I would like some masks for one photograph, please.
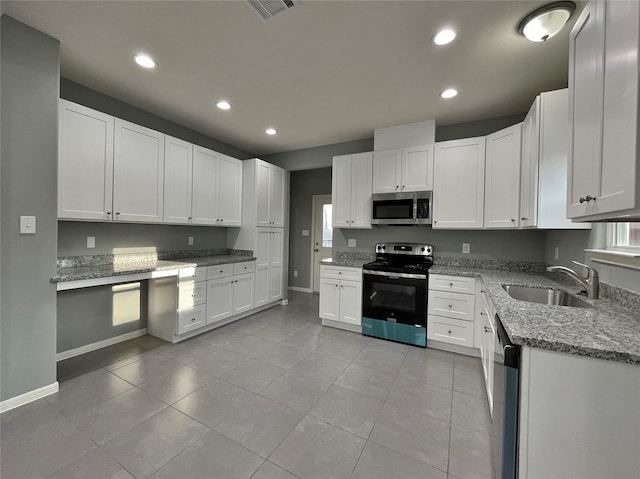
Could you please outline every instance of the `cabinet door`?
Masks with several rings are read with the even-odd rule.
[[[269,282],[270,300],[273,301],[282,298],[283,294],[283,266],[284,230],[279,228],[275,228],[270,231],[269,238],[269,268],[270,266]]]
[[[340,291],[339,310],[339,321],[342,322],[354,325],[361,325],[362,313],[361,315],[362,305],[362,282],[341,281],[339,291]]]
[[[360,228],[370,228],[371,224],[372,204],[371,205],[372,183],[372,152],[367,153],[353,154],[351,161],[351,213],[350,226]]]
[[[339,282],[337,281],[324,278],[320,278],[319,299],[319,316],[324,319],[328,319],[336,321],[339,320],[339,300],[340,296],[339,291]]]
[[[112,206],[114,118],[110,116],[64,100],[60,100],[59,115],[58,192],[58,218],[65,219],[111,220]]]
[[[399,149],[392,149],[394,150],[376,151],[373,155],[373,184],[372,189],[373,193],[387,193],[401,191],[401,163],[402,151]]]
[[[207,281],[207,324],[211,324],[219,321],[231,316],[233,311],[233,277],[228,277],[215,280],[211,280]]]
[[[255,251],[256,261],[256,268],[267,267],[270,265],[270,247],[271,229],[267,228],[256,228],[256,241],[255,245],[256,247]]]
[[[567,217],[572,218],[591,213],[599,201],[583,201],[587,195],[598,196],[597,188],[602,150],[603,60],[604,27],[603,20],[603,2],[589,2],[584,8],[570,35],[569,70],[569,101],[570,129],[568,181]]]
[[[480,137],[436,143],[434,155],[434,215],[433,228],[470,229],[479,229],[483,228],[485,151],[485,137]]]
[[[519,224],[518,219],[519,211],[520,185],[521,140],[522,124],[517,124],[487,136],[486,141],[485,205],[484,218],[484,228],[517,228]]]
[[[639,54],[640,3],[636,0],[604,2],[604,75],[602,147],[601,167],[597,170],[600,174],[598,188],[597,213],[616,212],[640,207],[640,180],[638,150],[638,116]]]
[[[270,171],[269,194],[269,220],[271,226],[284,227],[285,194],[285,170],[278,167],[272,166]]]
[[[270,220],[269,216],[270,212],[270,206],[269,202],[270,196],[270,172],[271,170],[269,164],[261,160],[256,160],[256,182],[255,186],[256,202],[256,226],[270,226]]]
[[[346,228],[350,227],[351,216],[352,178],[351,155],[341,155],[333,158],[332,179],[332,206],[333,214],[332,222],[334,228]]]
[[[280,265],[274,265],[270,266],[269,271],[269,301],[273,301],[281,299],[283,295],[283,289],[282,285],[283,281],[283,267],[280,263]]]
[[[538,198],[537,193],[538,177],[539,155],[539,138],[540,126],[539,122],[540,114],[540,97],[536,97],[534,102],[526,116],[523,122],[522,131],[522,148],[521,171],[520,194],[520,227],[535,227],[537,223],[537,204]]]
[[[233,291],[233,315],[237,314],[253,309],[254,293],[254,286],[255,278],[254,274],[250,273],[248,274],[234,276]]]
[[[165,142],[164,185],[164,212],[163,221],[166,223],[187,224],[191,222],[192,180],[192,171],[193,145],[178,139],[167,136]]]
[[[255,294],[254,301],[255,307],[258,307],[268,303],[270,300],[270,290],[269,285],[270,271],[270,267],[257,267],[255,275]]]
[[[116,118],[115,125],[114,168],[113,201],[115,213],[115,220],[138,222],[150,222],[159,223],[163,221],[164,157],[164,135],[156,131]]]
[[[223,155],[221,155],[219,160],[218,191],[218,200],[219,210],[218,214],[220,221],[219,223],[225,226],[241,226],[242,179],[242,161]]]
[[[401,182],[401,191],[431,191],[433,188],[433,145],[426,145],[407,148],[402,149]]]
[[[192,223],[204,225],[219,225],[217,187],[219,181],[218,174],[218,166],[219,154],[213,151],[198,146],[194,146],[193,157]]]

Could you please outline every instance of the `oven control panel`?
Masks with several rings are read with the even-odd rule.
[[[431,256],[433,253],[433,246],[424,244],[412,243],[380,243],[376,245],[376,253],[393,254],[415,255],[420,256]]]

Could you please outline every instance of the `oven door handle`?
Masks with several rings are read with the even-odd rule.
[[[372,275],[376,275],[381,276],[392,279],[417,279],[422,280],[427,278],[427,274],[421,274],[399,273],[393,273],[381,271],[367,270],[362,270],[363,274]]]

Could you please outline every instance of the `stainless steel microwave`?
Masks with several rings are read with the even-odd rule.
[[[432,191],[425,191],[421,192],[407,192],[372,194],[372,225],[424,225],[432,223]]]

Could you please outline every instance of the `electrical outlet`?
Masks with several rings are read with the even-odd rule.
[[[294,270],[294,277],[298,277],[298,271],[296,270]]]
[[[470,252],[470,243],[462,243],[462,253],[465,254],[469,254]]]
[[[356,246],[356,239],[348,239],[348,247],[353,248],[357,247]]]
[[[86,239],[86,247],[89,248],[95,248],[95,237],[89,236]]]
[[[309,236],[310,234],[309,230],[302,230],[302,236]]]
[[[559,248],[557,245],[554,249],[554,260],[559,260]]]
[[[189,236],[188,239],[188,245],[194,245],[194,237]]]

